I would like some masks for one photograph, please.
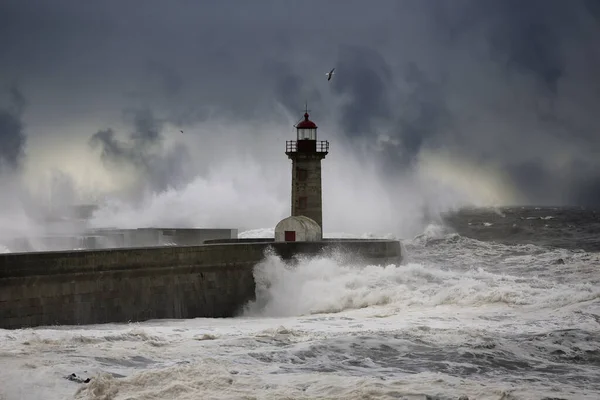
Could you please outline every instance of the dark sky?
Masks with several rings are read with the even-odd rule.
[[[600,204],[600,74],[600,7],[596,0],[413,0],[368,2],[352,0],[157,1],[3,0],[0,4],[0,165],[4,174],[20,173],[32,182],[51,170],[70,176],[79,191],[103,193],[115,190],[146,193],[181,187],[199,176],[207,176],[217,160],[248,156],[278,168],[288,168],[280,144],[293,135],[291,124],[301,116],[306,99],[322,133],[346,155],[338,163],[353,157],[357,167],[374,166],[385,183],[427,172],[443,184],[481,193],[487,181],[497,203]],[[325,72],[335,65],[337,73],[332,82],[325,81]]]

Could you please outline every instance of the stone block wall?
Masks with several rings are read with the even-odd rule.
[[[292,159],[292,179],[291,202],[291,216],[305,216],[315,221],[323,229],[323,225],[322,216],[323,212],[322,191],[322,176],[321,161],[325,157],[325,153],[299,153],[291,153],[289,157]]]

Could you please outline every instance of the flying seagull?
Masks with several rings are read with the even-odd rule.
[[[328,80],[329,82],[334,74],[334,72],[335,68],[333,68],[330,72],[326,73],[326,74],[328,78],[327,80]]]

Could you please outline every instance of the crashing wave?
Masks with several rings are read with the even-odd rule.
[[[429,245],[441,242],[447,240],[456,240],[461,237],[456,233],[452,231],[447,227],[442,225],[434,224],[429,224],[425,229],[423,233],[416,236],[408,243],[415,245]]]

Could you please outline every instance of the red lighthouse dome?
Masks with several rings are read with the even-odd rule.
[[[296,127],[298,129],[316,129],[317,127],[315,123],[313,121],[309,120],[309,114],[306,112],[304,115],[304,120],[297,124]]]

